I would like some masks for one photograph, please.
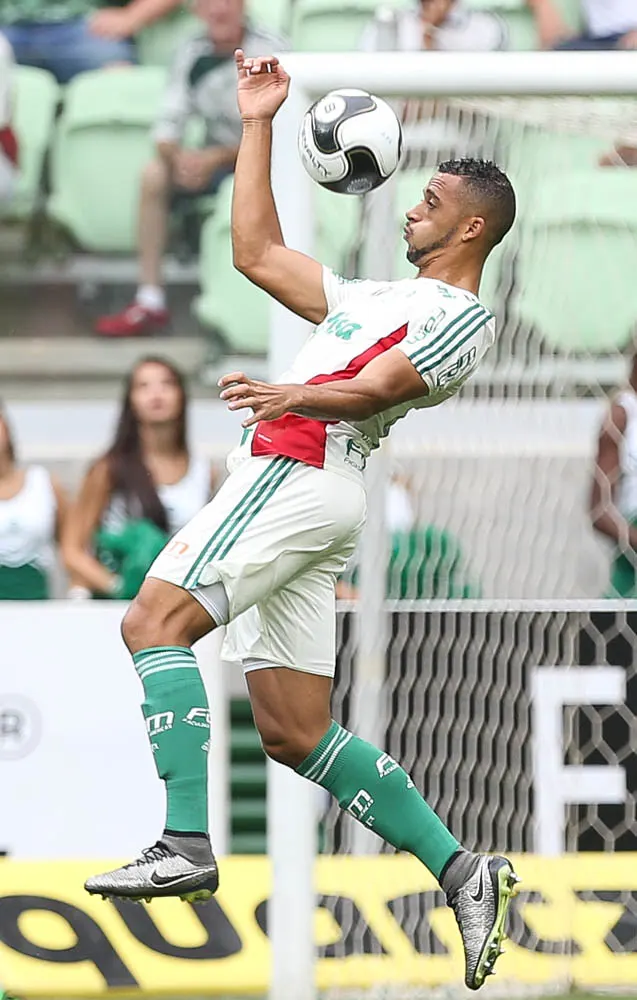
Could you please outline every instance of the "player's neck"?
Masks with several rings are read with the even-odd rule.
[[[418,268],[418,277],[432,278],[463,289],[477,295],[479,288],[482,271],[481,267],[477,265],[446,260],[439,258],[423,262]]]

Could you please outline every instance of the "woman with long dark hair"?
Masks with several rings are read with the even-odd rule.
[[[187,441],[187,392],[183,377],[173,364],[159,357],[145,357],[136,364],[126,381],[122,406],[113,444],[87,471],[68,520],[63,542],[63,557],[72,581],[71,595],[132,598],[141,583],[146,570],[167,539],[189,520],[209,499],[216,487],[216,474],[210,462],[191,456]]]
[[[0,411],[0,600],[41,600],[51,597],[50,576],[54,566],[56,544],[60,537],[67,508],[66,496],[61,486],[44,467],[37,465],[23,467],[18,464],[12,434],[5,416]]]

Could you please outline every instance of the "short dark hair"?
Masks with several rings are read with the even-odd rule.
[[[462,158],[441,162],[438,167],[438,172],[462,177],[476,201],[485,212],[489,250],[499,244],[514,223],[516,212],[516,199],[514,190],[508,176],[492,161],[474,158]]]

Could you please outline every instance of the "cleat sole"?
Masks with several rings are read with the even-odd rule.
[[[185,893],[179,896],[180,900],[186,902],[195,904],[209,901],[214,896],[214,890],[204,888]]]
[[[491,932],[478,962],[472,983],[467,983],[470,989],[477,990],[482,986],[488,976],[495,975],[494,966],[499,955],[504,953],[501,947],[502,943],[505,939],[505,927],[508,911],[513,897],[517,892],[517,886],[521,881],[508,864],[501,867],[497,874],[498,884],[498,907],[495,921]]]

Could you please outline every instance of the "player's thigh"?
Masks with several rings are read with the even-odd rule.
[[[227,596],[228,608],[227,620],[232,620],[249,608],[264,601],[313,567],[343,566],[356,541],[364,519],[364,493],[358,484],[287,459],[251,459],[232,473],[210,503],[171,540],[150,569],[148,575],[166,580],[190,591],[205,604],[208,591],[221,583]]]
[[[241,664],[245,670],[256,723],[267,751],[277,758],[276,748],[285,747],[299,763],[317,744],[330,725],[330,700],[336,653],[335,574],[332,568],[311,570],[237,618],[227,629],[223,658]]]

